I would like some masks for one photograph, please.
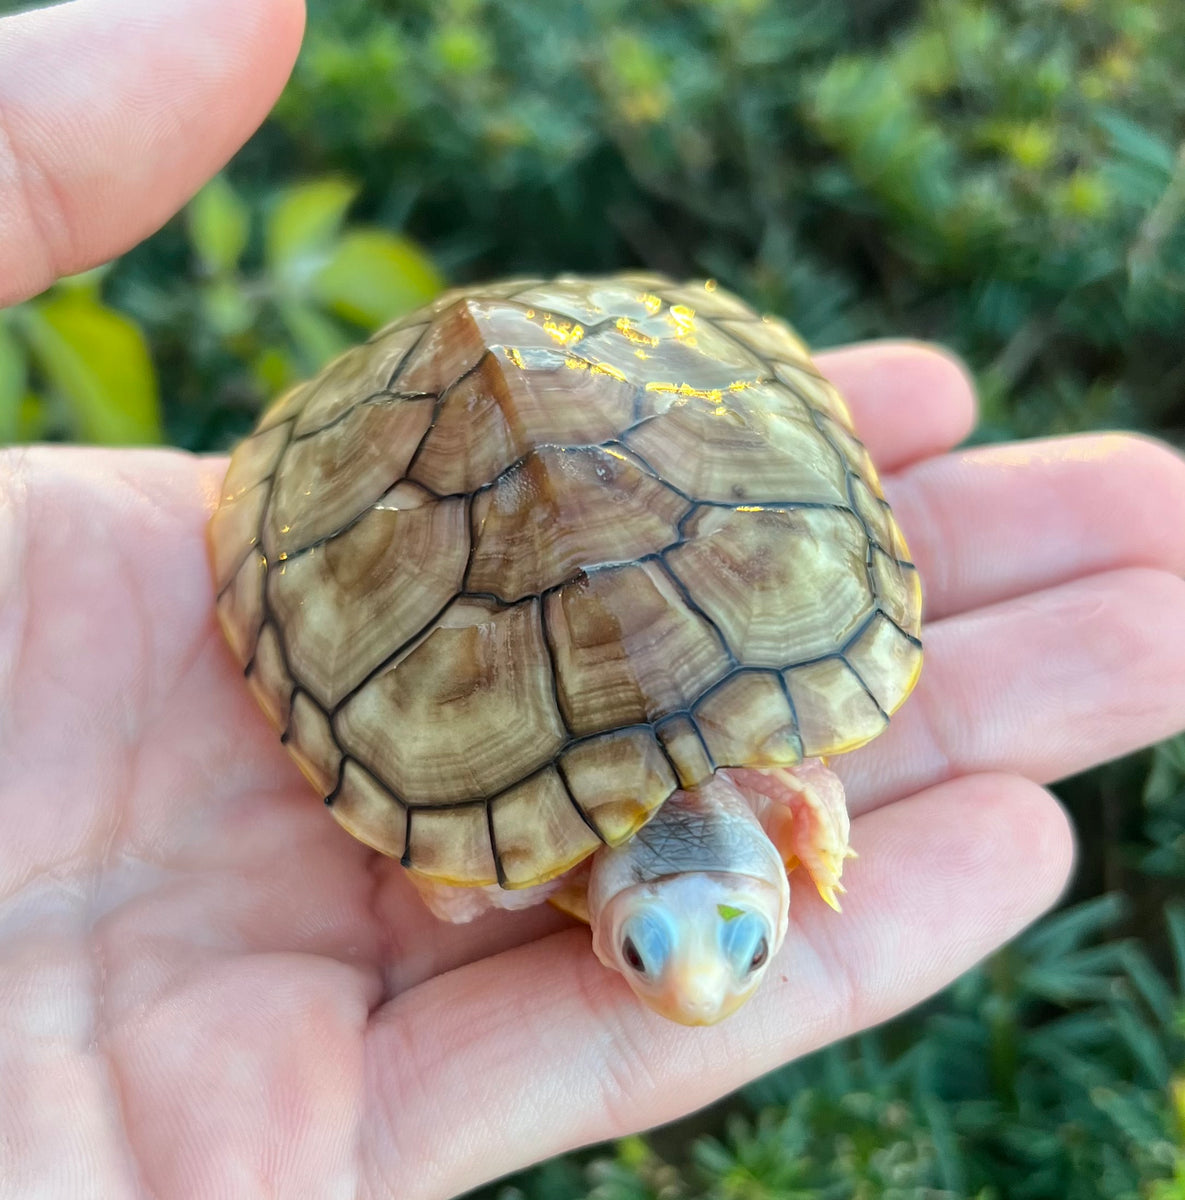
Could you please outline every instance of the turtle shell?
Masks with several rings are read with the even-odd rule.
[[[384,329],[278,400],[234,453],[209,533],[219,619],[260,703],[303,770],[350,833],[424,875],[449,884],[524,887],[558,876],[599,848],[628,839],[677,787],[693,787],[721,766],[780,766],[852,749],[878,734],[915,684],[921,665],[919,579],[846,408],[787,324],[758,314],[710,281],[681,285],[656,275],[514,281],[455,290]]]

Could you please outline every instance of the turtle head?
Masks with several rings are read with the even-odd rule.
[[[643,1003],[665,1017],[686,1025],[711,1025],[734,1012],[755,991],[783,940],[786,926],[784,895],[775,883],[747,875],[713,871],[694,871],[671,875],[619,891],[597,912],[593,922],[594,948],[601,961],[620,972]]]

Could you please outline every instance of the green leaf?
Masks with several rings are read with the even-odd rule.
[[[429,301],[442,290],[445,282],[427,255],[409,239],[377,229],[363,229],[347,233],[336,246],[330,258],[317,273],[313,283],[314,295],[337,314],[367,327],[375,327]]]
[[[282,192],[265,225],[265,257],[270,268],[286,285],[301,289],[323,263],[341,227],[346,212],[356,193],[355,186],[341,179],[330,178],[291,187]]]
[[[160,442],[162,433],[156,376],[143,334],[137,324],[82,292],[53,292],[48,299],[20,309],[19,321],[39,369],[57,392],[71,415],[74,435],[78,440],[106,444],[142,444]]]
[[[27,366],[25,353],[5,323],[0,319],[0,443],[10,443],[18,439],[21,407],[25,396],[27,384]]]
[[[199,300],[203,316],[210,326],[222,337],[232,337],[245,332],[258,318],[258,306],[253,296],[244,289],[237,278],[225,277],[209,281],[199,294]]]
[[[191,240],[206,269],[215,274],[227,274],[234,270],[247,244],[250,230],[250,210],[224,175],[218,175],[195,196],[186,209],[186,218]]]
[[[291,339],[294,349],[294,362],[299,376],[311,375],[350,346],[350,341],[336,324],[316,309],[298,301],[285,301],[277,308]]]

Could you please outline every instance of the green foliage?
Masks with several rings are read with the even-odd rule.
[[[347,220],[358,186],[337,174],[318,179],[289,183],[251,196],[220,175],[196,196],[184,214],[185,252],[195,274],[164,285],[157,277],[132,274],[124,297],[126,305],[152,333],[167,377],[173,378],[170,439],[196,448],[223,444],[246,429],[265,399],[312,373],[382,323],[431,299],[445,283],[425,251],[404,235]]]
[[[929,3],[830,4],[822,0],[596,0],[560,11],[532,0],[431,4],[403,0],[313,2],[313,35],[271,132],[299,153],[361,178],[369,204],[421,236],[454,274],[469,277],[540,268],[601,269],[636,259],[677,273],[709,273],[767,307],[789,314],[813,343],[908,331],[949,342],[978,367],[985,394],[985,437],[1120,425],[1180,428],[1185,364],[1179,332],[1185,320],[1185,96],[1178,65],[1185,60],[1185,8],[1168,0],[933,0]],[[348,71],[351,56],[387,71],[376,87],[368,70]]]
[[[983,437],[1021,436],[1123,425],[1181,438],[1185,415],[1185,5],[1172,0],[602,0],[562,6],[534,0],[310,0],[310,32],[293,80],[268,125],[177,222],[109,268],[0,315],[0,439],[167,440],[196,449],[223,448],[245,430],[265,400],[372,329],[457,281],[524,271],[609,270],[635,263],[681,275],[706,274],[793,321],[815,345],[884,334],[930,337],[952,344],[972,365],[983,391]],[[1173,903],[1185,878],[1185,738],[1062,785],[1081,837],[1074,901],[925,1007],[871,1035],[786,1068],[694,1122],[551,1163],[479,1194],[508,1200],[1185,1200],[1185,916]]]
[[[56,436],[107,444],[139,444],[161,440],[161,417],[156,374],[143,332],[134,321],[100,300],[101,271],[63,281],[41,298],[0,316],[0,428],[9,440],[29,440]]]
[[[1147,813],[1146,831],[1150,846],[1143,856],[1141,866],[1147,873],[1185,880],[1185,735],[1156,746],[1152,765],[1144,789],[1144,802]]]

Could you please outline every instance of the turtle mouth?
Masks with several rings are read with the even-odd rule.
[[[671,998],[640,997],[650,1007],[664,1017],[686,1027],[708,1027],[719,1023],[739,1010],[756,989],[756,982],[746,990],[728,993],[721,1002],[698,1005],[685,997]]]

